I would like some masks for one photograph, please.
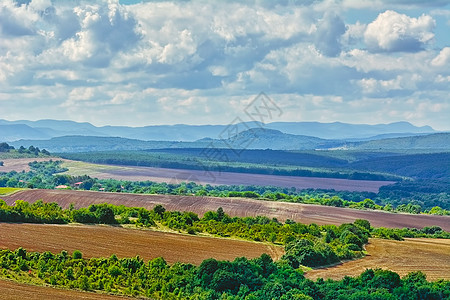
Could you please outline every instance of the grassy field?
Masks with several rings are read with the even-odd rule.
[[[118,170],[128,170],[133,168],[131,167],[126,167],[109,165],[105,165],[90,163],[80,161],[76,161],[61,159],[64,161],[61,165],[62,168],[66,168],[69,170],[60,174],[65,174],[73,176],[79,176],[88,175],[92,177],[99,178],[105,178],[105,175]],[[113,178],[112,176],[108,178]]]
[[[18,191],[25,190],[22,188],[16,188],[4,187],[0,187],[0,196],[5,196],[6,194],[6,196],[14,193]]]
[[[281,221],[288,219],[303,223],[315,223],[320,225],[350,223],[358,219],[367,219],[374,227],[389,227],[394,228],[413,227],[420,228],[434,225],[439,226],[446,231],[450,231],[450,216],[402,214],[371,210],[361,210],[306,204],[282,202],[255,200],[244,198],[230,198],[208,197],[165,195],[134,194],[68,190],[25,190],[2,198],[11,206],[16,200],[24,200],[30,202],[42,199],[46,202],[56,202],[64,208],[68,208],[72,202],[75,208],[86,207],[92,204],[108,203],[133,207],[144,207],[151,210],[157,204],[163,205],[166,209],[174,211],[191,211],[201,215],[208,211],[215,211],[221,206],[228,215],[241,217],[250,216],[261,216],[274,217]]]
[[[254,258],[266,253],[272,256],[274,260],[280,259],[284,252],[283,247],[261,243],[230,239],[188,235],[166,232],[125,228],[112,226],[92,225],[62,225],[40,224],[22,224],[0,223],[0,231],[2,235],[0,239],[0,248],[7,249],[15,249],[22,247],[30,251],[50,251],[54,253],[58,253],[63,250],[69,251],[80,250],[84,257],[110,257],[113,253],[120,257],[134,257],[138,255],[145,260],[150,260],[161,256],[169,263],[181,262],[199,264],[204,260],[211,257],[221,260],[233,260],[238,257]]]
[[[421,271],[426,274],[428,280],[434,280],[443,279],[450,280],[450,240],[446,239],[433,239],[420,238],[416,239],[407,239],[404,241],[398,241],[378,239],[371,239],[366,248],[368,254],[365,258],[347,262],[331,267],[313,270],[306,273],[306,277],[311,279],[324,278],[331,278],[337,280],[341,279],[345,276],[359,276],[365,269],[372,268],[376,268],[389,269],[403,276],[412,271]]]

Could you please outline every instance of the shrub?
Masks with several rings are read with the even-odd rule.
[[[72,259],[82,259],[82,252],[78,250],[75,250],[73,253],[72,257],[74,258]]]

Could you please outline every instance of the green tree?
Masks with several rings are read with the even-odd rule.
[[[78,250],[75,250],[72,255],[73,259],[82,259],[82,252]]]
[[[217,219],[218,221],[222,221],[224,219],[225,215],[224,211],[222,207],[219,207],[217,210]]]
[[[100,224],[113,224],[117,223],[113,209],[105,205],[100,207],[96,210],[96,214],[98,218]]]
[[[162,218],[164,213],[167,210],[161,205],[159,204],[155,206],[153,210],[157,215]]]

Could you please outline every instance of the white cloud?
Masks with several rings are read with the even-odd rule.
[[[450,128],[450,122],[436,116],[438,109],[450,115],[450,109],[443,99],[448,90],[450,48],[436,49],[429,47],[442,31],[441,25],[429,16],[446,16],[446,7],[439,10],[423,9],[423,15],[416,18],[407,15],[412,13],[403,0],[391,1],[384,0],[368,1],[339,0],[313,1],[299,5],[258,0],[245,2],[237,1],[148,1],[133,5],[121,5],[117,0],[75,1],[34,0],[28,5],[18,5],[11,0],[0,1],[0,84],[2,107],[0,118],[20,119],[39,118],[61,118],[105,124],[110,123],[136,125],[164,123],[228,123],[242,111],[247,101],[263,90],[279,102],[285,113],[282,120],[300,120],[343,121],[350,119],[363,122],[369,117],[365,110],[373,112],[374,120],[389,122],[405,116],[401,114],[402,103],[413,101],[415,106],[423,102],[434,109],[411,112],[407,116],[419,116],[424,123],[428,115]],[[364,18],[349,24],[359,12],[368,15],[379,14],[378,18],[368,25]],[[388,114],[388,108],[398,113]],[[434,26],[439,27],[434,37]]]
[[[383,13],[379,14],[376,20],[369,24],[364,35],[366,44],[369,50],[374,51],[396,51],[415,52],[424,49],[427,44],[434,38],[433,30],[436,24],[433,18],[427,15],[423,15],[418,18],[412,18],[404,14],[402,14],[389,10],[388,10]]]
[[[440,52],[431,62],[431,63],[433,66],[442,67],[447,67],[447,70],[450,66],[450,47],[444,47]]]
[[[319,24],[316,32],[315,33],[315,45],[318,50],[322,53],[327,56],[336,56],[340,53],[341,49],[340,38],[345,33],[346,29],[345,25],[341,18],[334,14],[327,12],[324,16],[323,20]]]
[[[358,21],[354,24],[350,24],[346,26],[347,28],[346,32],[342,35],[341,40],[342,43],[347,45],[350,46],[356,45],[362,41],[364,37],[364,32],[366,31],[367,25],[363,24]]]
[[[396,91],[402,91],[403,93],[406,91],[414,91],[417,87],[417,83],[422,81],[422,76],[415,74],[412,75],[406,74],[404,75],[399,75],[392,79],[388,80],[379,80],[372,78],[364,78],[356,82],[362,89],[362,93],[374,97],[385,97],[389,95],[389,92]]]

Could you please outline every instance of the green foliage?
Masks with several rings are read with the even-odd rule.
[[[48,223],[65,223],[72,222],[106,224],[128,223],[147,227],[161,225],[174,230],[183,231],[189,234],[204,233],[225,237],[235,237],[254,241],[285,244],[286,253],[283,258],[292,268],[297,268],[301,265],[314,267],[332,264],[344,259],[350,259],[363,256],[363,247],[368,241],[368,237],[373,236],[388,239],[403,240],[404,237],[421,237],[450,238],[450,233],[444,231],[438,226],[426,227],[422,229],[408,228],[399,229],[387,228],[372,228],[367,220],[357,220],[352,224],[343,224],[339,226],[330,225],[320,226],[313,224],[307,225],[289,221],[284,224],[275,219],[260,216],[256,217],[230,217],[220,207],[214,212],[205,212],[203,219],[191,212],[166,211],[163,206],[158,205],[152,210],[106,204],[91,205],[87,208],[71,209],[64,210],[55,203],[44,203],[41,199],[32,204],[22,201],[16,201],[16,206],[8,206],[4,201],[0,200],[0,221],[17,222]]]
[[[361,219],[358,219],[354,221],[354,224],[368,231],[372,230],[371,229],[371,226],[369,221]]]
[[[317,300],[340,299],[446,299],[450,297],[450,281],[428,282],[422,272],[412,272],[402,278],[395,272],[379,269],[368,269],[356,278],[346,277],[339,281],[319,279],[315,282],[304,277],[302,272],[291,267],[283,261],[274,263],[266,253],[256,259],[237,258],[233,261],[218,261],[214,259],[207,259],[198,266],[183,263],[167,264],[162,257],[145,262],[138,257],[119,259],[114,255],[109,258],[96,258],[84,259],[80,257],[70,257],[66,253],[54,254],[50,252],[29,252],[20,248],[14,251],[8,250],[0,250],[0,278],[14,278],[19,281],[30,280],[40,285],[49,284],[60,287],[90,291],[110,292],[121,295],[155,299],[246,299]],[[295,244],[304,247],[314,246],[309,241],[299,241]]]
[[[11,146],[8,144],[4,142],[3,142],[1,143],[0,144],[0,152],[11,152],[9,151],[15,149],[13,148],[15,147]]]
[[[429,227],[425,227],[421,229],[413,228],[401,228],[403,229],[395,228],[375,228],[372,232],[372,236],[381,238],[397,240],[403,240],[403,238],[416,238],[420,237],[443,238],[450,238],[450,233],[443,231],[440,227],[436,226]]]
[[[160,149],[152,149],[145,151],[110,151],[74,153],[60,153],[63,158],[95,163],[118,165],[143,166],[167,168],[247,173],[296,176],[337,178],[371,180],[383,180],[400,179],[399,176],[369,172],[352,168],[348,161],[323,154],[293,151],[259,150],[248,149],[237,155],[225,146],[216,150],[221,154],[213,158],[206,157],[204,148]]]
[[[0,195],[8,195],[14,193],[14,192],[22,190],[21,188],[14,188],[0,187]]]
[[[30,162],[31,172],[10,172],[0,176],[0,187],[54,188],[58,186],[64,185],[71,189],[98,190],[109,192],[123,192],[149,194],[163,194],[232,197],[243,197],[277,201],[296,202],[362,209],[373,209],[414,213],[427,213],[443,215],[450,215],[450,211],[445,208],[450,208],[450,193],[448,193],[448,182],[442,180],[438,181],[431,180],[410,182],[406,181],[387,186],[381,186],[379,194],[364,192],[343,192],[314,190],[310,189],[298,191],[294,188],[284,188],[269,186],[222,186],[200,185],[192,182],[176,184],[159,183],[147,181],[143,182],[134,182],[109,179],[101,180],[87,176],[72,176],[59,174],[67,170],[60,167],[61,161],[51,161],[47,162]]]
[[[44,157],[52,155],[48,151],[44,149],[40,151],[39,147],[29,146],[29,148],[26,148],[22,146],[18,149],[17,150],[12,146],[4,142],[0,143],[0,153],[3,159],[4,158],[13,158],[34,157]]]
[[[73,259],[82,259],[82,255],[81,251],[77,250],[75,250],[72,255]]]

